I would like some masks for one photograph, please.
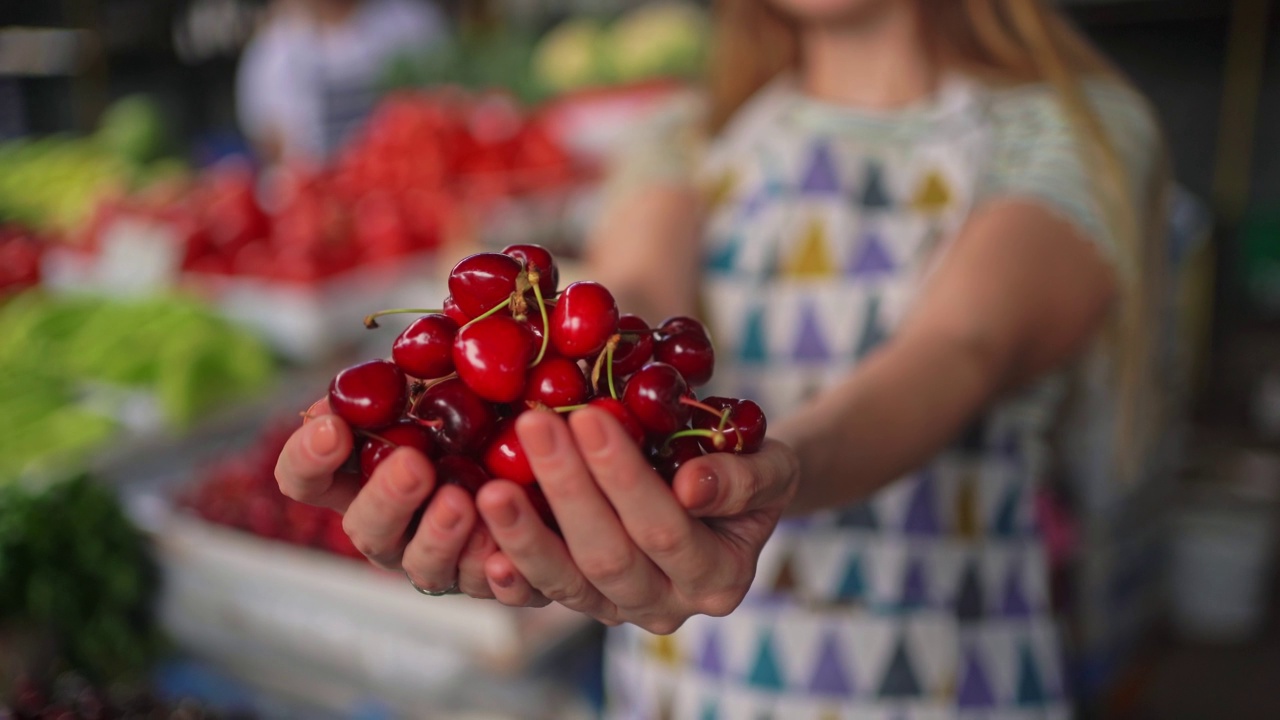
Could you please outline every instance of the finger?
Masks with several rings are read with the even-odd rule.
[[[576,441],[590,470],[636,546],[683,591],[695,591],[698,586],[718,576],[716,553],[706,551],[717,543],[714,535],[703,523],[693,520],[662,479],[640,455],[633,442],[617,421],[604,412],[589,408],[573,413],[569,421]]]
[[[485,570],[485,563],[489,557],[499,551],[487,528],[477,519],[458,562],[458,579],[460,591],[475,598],[494,598],[494,591],[490,586]]]
[[[376,564],[392,569],[398,569],[410,522],[417,510],[425,501],[434,487],[434,470],[424,456],[415,449],[402,447],[397,449],[378,466],[363,489],[351,503],[344,517],[343,527],[357,548]]]
[[[484,564],[484,572],[497,600],[506,605],[513,607],[544,607],[551,603],[548,599],[530,585],[508,557],[500,551],[489,556]]]
[[[483,485],[477,497],[477,507],[498,546],[528,583],[549,599],[577,611],[600,619],[618,617],[617,606],[599,591],[578,568],[563,541],[547,528],[535,511],[523,490],[511,482],[495,480]]]
[[[789,501],[794,492],[798,469],[798,461],[793,451],[783,443],[767,439],[760,452],[748,455],[737,455],[726,453],[713,453],[695,459],[685,464],[677,473],[672,486],[676,496],[694,517],[730,517]]]
[[[324,415],[333,414],[327,396],[314,402],[303,415],[303,422],[304,424]]]
[[[287,441],[277,461],[275,476],[282,493],[295,500],[344,512],[359,490],[358,480],[345,475],[335,478],[335,474],[344,463],[354,445],[351,430],[335,415],[322,415],[303,425]]]
[[[418,587],[428,590],[441,591],[451,587],[459,578],[459,559],[475,526],[476,515],[472,499],[466,491],[456,486],[441,487],[426,509],[417,530],[404,548],[401,565],[405,572]]]
[[[517,419],[517,431],[532,468],[559,524],[572,559],[589,581],[616,604],[625,607],[644,607],[661,598],[669,584],[660,571],[633,542],[584,461],[568,426],[555,414],[544,412],[528,412]],[[635,463],[644,463],[633,446],[627,457]]]

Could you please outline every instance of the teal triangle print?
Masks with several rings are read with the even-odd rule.
[[[904,576],[900,602],[900,607],[905,610],[913,610],[922,608],[928,605],[928,592],[923,564],[920,559],[916,558],[911,561]]]
[[[765,364],[768,360],[768,354],[764,322],[764,309],[759,307],[750,309],[747,317],[741,343],[737,353],[739,361],[745,364]]]
[[[821,141],[814,144],[808,166],[800,184],[801,193],[808,195],[822,195],[839,193],[840,188],[836,169],[828,143]]]
[[[830,352],[822,331],[816,308],[809,302],[804,302],[801,307],[799,323],[799,330],[796,337],[793,360],[809,362],[818,362],[828,360],[830,356]]]
[[[874,530],[878,528],[878,523],[876,518],[875,511],[870,502],[863,502],[840,510],[837,516],[837,526]]]
[[[915,487],[907,509],[903,527],[905,533],[909,535],[922,536],[935,536],[939,534],[941,529],[936,500],[936,486],[931,472],[924,470],[918,474]]]
[[[993,708],[995,704],[995,698],[985,669],[975,649],[966,654],[961,680],[957,692],[957,706],[962,709],[972,709]]]
[[[1021,486],[1015,484],[1009,490],[1001,502],[993,525],[994,534],[999,537],[1014,537],[1017,533],[1017,520],[1021,497]]]
[[[863,191],[861,199],[861,205],[865,209],[888,210],[894,205],[886,190],[882,167],[879,163],[869,160],[865,166],[863,182]]]
[[[706,257],[704,264],[706,270],[711,273],[728,273],[734,269],[741,242],[739,237],[735,236],[727,239],[724,244],[711,250]]]
[[[921,695],[921,690],[914,667],[907,650],[905,639],[900,639],[887,670],[881,682],[878,695],[881,699],[901,699],[914,698]]]
[[[856,250],[851,254],[846,274],[854,278],[868,279],[888,275],[894,271],[896,266],[880,235],[874,232],[868,232],[863,237]]]
[[[970,623],[980,621],[984,614],[984,596],[976,560],[971,559],[963,574],[955,601],[954,610],[959,621],[963,623]]]
[[[714,698],[709,698],[704,701],[698,720],[719,720],[719,715],[718,706]]]
[[[867,586],[860,556],[854,555],[846,566],[843,576],[837,589],[837,596],[840,600],[851,601],[864,599],[867,591]]]
[[[855,351],[856,359],[861,360],[887,339],[887,333],[882,327],[880,314],[881,302],[880,296],[874,295],[868,300],[862,324],[862,330]]]
[[[1017,688],[1017,703],[1024,707],[1034,707],[1043,706],[1047,701],[1045,690],[1038,666],[1030,647],[1024,644],[1021,650]]]
[[[816,695],[843,697],[851,697],[854,692],[853,678],[841,656],[841,645],[835,632],[828,632],[824,637],[820,648],[816,665],[809,684],[809,691]]]
[[[779,665],[776,655],[772,633],[766,630],[760,639],[755,659],[747,681],[753,686],[762,689],[780,692],[786,690],[786,684],[783,673]]]

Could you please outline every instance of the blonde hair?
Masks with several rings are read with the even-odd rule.
[[[1087,97],[1082,80],[1087,77],[1107,78],[1129,88],[1117,70],[1055,11],[1042,0],[927,0],[928,12],[921,12],[922,33],[938,65],[956,69],[990,84],[1014,85],[1043,82],[1052,87],[1085,153],[1086,166],[1096,180],[1095,193],[1106,222],[1132,272],[1122,278],[1119,309],[1108,328],[1112,363],[1122,400],[1117,422],[1116,471],[1125,480],[1136,476],[1155,437],[1161,393],[1152,369],[1159,322],[1157,315],[1164,274],[1163,227],[1167,172],[1161,164],[1149,178],[1133,178]],[[709,68],[710,130],[717,133],[750,96],[779,74],[797,68],[800,62],[799,26],[766,0],[716,0],[717,24]],[[1136,180],[1149,180],[1144,197],[1135,201],[1132,189],[1140,185]]]

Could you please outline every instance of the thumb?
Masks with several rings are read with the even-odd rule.
[[[786,444],[768,439],[759,452],[749,455],[738,455],[727,453],[714,453],[692,460],[681,468],[673,481],[673,489],[679,502],[695,517],[730,517],[781,503],[789,502],[794,492],[798,477],[799,463],[794,452]]]

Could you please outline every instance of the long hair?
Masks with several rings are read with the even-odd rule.
[[[939,66],[955,69],[993,85],[1046,84],[1053,88],[1085,154],[1086,166],[1095,180],[1095,196],[1131,272],[1121,276],[1119,307],[1108,328],[1111,364],[1121,395],[1117,427],[1115,467],[1120,477],[1130,479],[1138,472],[1158,428],[1160,388],[1152,368],[1159,325],[1158,313],[1164,277],[1163,225],[1168,173],[1162,164],[1148,181],[1143,197],[1135,199],[1132,190],[1148,178],[1133,178],[1087,97],[1083,83],[1085,78],[1106,78],[1129,87],[1116,69],[1044,0],[925,0],[928,10],[920,13],[922,36]],[[766,0],[716,0],[717,21],[708,79],[710,130],[717,133],[749,98],[775,77],[800,66],[799,26]]]

